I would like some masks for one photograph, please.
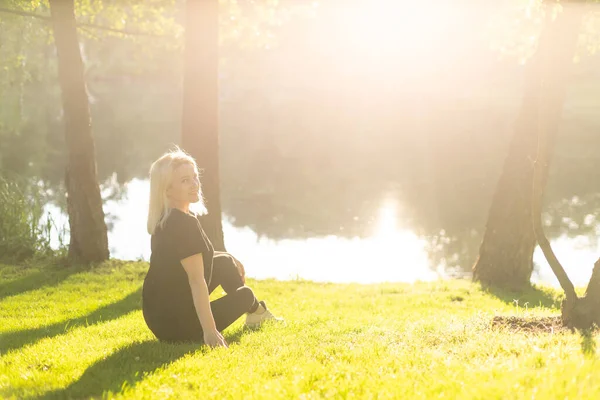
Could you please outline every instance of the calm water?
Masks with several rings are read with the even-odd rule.
[[[259,279],[273,278],[281,280],[300,279],[324,282],[355,282],[359,283],[427,281],[448,278],[456,274],[445,269],[443,265],[434,265],[430,260],[427,241],[398,223],[398,204],[387,199],[380,206],[378,219],[369,235],[364,238],[342,238],[334,235],[304,239],[293,239],[275,240],[259,236],[250,228],[233,227],[225,214],[224,221],[224,230],[227,249],[244,262],[248,276]],[[134,180],[128,184],[126,196],[121,201],[107,201],[103,209],[115,219],[109,235],[109,244],[112,258],[150,260],[150,237],[146,231],[148,181]],[[575,285],[585,285],[589,279],[593,265],[598,256],[598,241],[583,236],[569,237],[562,236],[552,241],[553,247]],[[538,247],[534,255],[535,269],[533,281],[554,286],[559,285]],[[66,216],[52,205],[47,208],[52,213],[59,226],[68,226]],[[461,266],[466,272],[474,260],[468,260]],[[52,239],[57,243],[57,236]]]

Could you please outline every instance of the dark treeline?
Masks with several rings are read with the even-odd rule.
[[[523,93],[524,68],[515,57],[501,58],[486,36],[465,35],[459,24],[452,25],[414,52],[406,42],[368,43],[382,38],[365,34],[362,53],[348,37],[349,28],[335,9],[323,7],[318,17],[293,19],[278,27],[273,42],[244,46],[226,42],[221,49],[220,94],[220,122],[222,210],[236,226],[247,226],[269,238],[303,238],[322,235],[368,236],[384,199],[393,198],[400,202],[399,224],[431,239],[432,258],[470,268],[480,244],[487,213],[508,147]],[[151,161],[181,137],[182,51],[177,42],[82,35],[82,47],[96,146],[99,179],[105,189],[104,196],[117,195],[129,180],[146,177]],[[26,49],[27,57],[9,81],[2,80],[0,144],[0,168],[17,174],[39,178],[55,193],[62,193],[65,147],[53,44],[43,35],[22,38],[16,45]],[[596,235],[595,215],[600,205],[597,193],[600,159],[593,149],[600,145],[600,114],[596,113],[600,83],[600,57],[587,55],[574,65],[574,79],[570,82],[546,195],[548,235]],[[23,19],[3,17],[2,28],[17,32]],[[472,29],[484,26],[479,14],[466,11],[459,18],[472,18]],[[443,47],[450,39],[461,45]]]

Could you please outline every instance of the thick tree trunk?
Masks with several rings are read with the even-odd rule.
[[[70,237],[69,258],[74,261],[86,264],[106,260],[109,256],[107,233],[100,191],[97,179],[94,142],[92,137],[90,111],[85,86],[83,65],[77,36],[73,0],[50,0],[51,17],[58,58],[58,71],[63,103],[66,141],[68,152],[68,160],[66,172],[67,204],[70,228]]]
[[[202,217],[203,226],[211,241],[217,250],[225,250],[221,217],[219,166],[218,97],[218,33],[219,23],[218,0],[188,0],[186,6],[185,58],[183,98],[182,147],[195,158],[201,171],[201,180],[208,214]]]
[[[538,49],[526,69],[525,93],[520,113],[516,122],[515,131],[491,207],[486,228],[478,257],[473,269],[475,279],[485,284],[517,290],[529,286],[533,267],[533,257],[536,241],[532,223],[531,204],[531,190],[533,182],[533,161],[536,157],[538,129],[543,129],[552,144],[557,131],[563,106],[568,75],[576,47],[576,41],[582,13],[580,6],[572,7],[565,3],[564,11],[553,21],[548,18],[539,40]],[[541,172],[543,177],[541,185],[543,190],[548,172],[547,162]],[[544,111],[543,115],[539,114],[540,106]]]

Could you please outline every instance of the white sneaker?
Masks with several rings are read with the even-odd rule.
[[[263,323],[267,321],[280,322],[284,322],[283,318],[280,318],[273,315],[267,307],[264,301],[260,301],[258,309],[253,313],[247,313],[246,319],[245,326],[249,328],[257,328]]]

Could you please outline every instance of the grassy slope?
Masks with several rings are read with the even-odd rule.
[[[600,398],[600,370],[595,360],[594,338],[586,341],[577,333],[526,333],[491,327],[494,315],[558,315],[555,293],[548,290],[538,290],[519,296],[519,307],[512,300],[515,295],[485,293],[477,285],[464,281],[406,284],[358,285],[321,284],[306,282],[249,281],[256,293],[269,301],[272,309],[287,319],[286,326],[267,326],[257,331],[242,331],[241,320],[224,332],[231,348],[214,350],[195,344],[170,345],[157,342],[145,326],[140,309],[141,285],[147,264],[141,263],[124,263],[113,261],[88,272],[75,269],[0,267],[0,398],[85,398],[90,397],[145,398],[316,398],[333,396],[340,398],[432,398],[491,399]]]

